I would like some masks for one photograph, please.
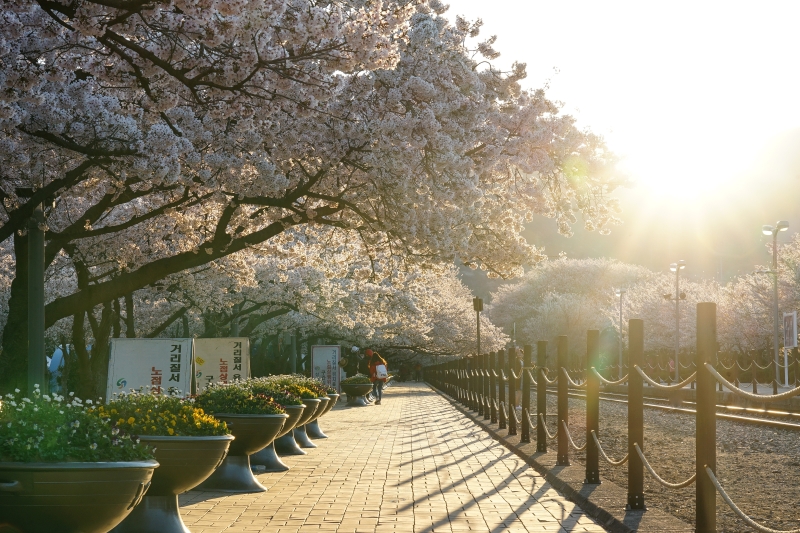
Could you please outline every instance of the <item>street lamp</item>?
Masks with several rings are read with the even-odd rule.
[[[616,289],[616,294],[619,298],[619,329],[618,346],[619,354],[618,369],[618,373],[617,380],[622,378],[623,350],[622,333],[623,322],[622,321],[622,305],[623,297],[626,291],[623,289]]]
[[[477,355],[480,355],[481,352],[480,347],[480,313],[483,309],[483,302],[482,298],[477,298],[473,298],[473,307],[476,312],[477,322]]]
[[[780,328],[779,321],[778,280],[777,240],[777,238],[779,232],[788,230],[789,225],[788,221],[778,221],[775,226],[767,225],[762,226],[762,234],[773,237],[773,256],[772,271],[774,275],[773,293],[774,305],[774,357],[776,377],[776,385],[779,381],[779,332]]]
[[[675,303],[675,370],[675,378],[676,382],[680,380],[679,368],[680,370],[679,355],[679,326],[680,322],[679,317],[679,302],[686,299],[686,294],[680,292],[679,287],[680,271],[686,268],[686,260],[680,260],[676,263],[670,263],[670,270],[675,273],[676,278],[675,287],[675,295],[674,299]],[[670,294],[664,295],[665,299],[672,300],[672,295]]]

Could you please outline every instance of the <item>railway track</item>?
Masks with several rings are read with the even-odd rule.
[[[717,405],[717,418],[747,424],[794,430],[800,430],[800,413],[787,411],[738,407],[736,406]],[[697,414],[693,407],[694,402],[686,401],[682,402],[686,407],[669,405],[669,400],[661,398],[644,397],[644,404],[645,408],[685,414]],[[600,400],[610,402],[627,404],[626,395],[617,393],[600,392]],[[568,397],[585,400],[585,394],[576,392],[570,392]],[[748,416],[727,413],[724,411],[732,411],[762,415],[760,416]],[[548,395],[556,395],[556,391],[547,389]],[[532,406],[536,405],[534,399]]]

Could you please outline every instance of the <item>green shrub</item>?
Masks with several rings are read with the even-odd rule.
[[[371,384],[370,377],[360,373],[353,376],[346,378],[340,382],[344,385],[349,384]]]

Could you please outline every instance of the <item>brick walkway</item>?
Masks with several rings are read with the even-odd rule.
[[[525,463],[472,424],[426,384],[396,383],[386,391],[382,406],[351,408],[340,405],[322,419],[321,425],[330,439],[315,441],[319,446],[307,455],[284,458],[291,471],[257,476],[269,490],[260,494],[227,495],[217,492],[190,491],[180,497],[183,519],[193,533],[246,532],[421,532],[503,531],[530,532],[605,531],[575,505],[567,501]]]

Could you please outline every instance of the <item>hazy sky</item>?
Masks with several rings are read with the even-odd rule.
[[[496,34],[501,66],[516,61],[527,63],[529,76],[525,83],[530,88],[549,86],[548,95],[564,104],[564,111],[577,117],[580,125],[604,136],[612,150],[624,158],[624,168],[637,185],[620,195],[628,209],[625,228],[599,247],[627,261],[642,257],[641,263],[654,268],[684,256],[711,269],[735,270],[746,267],[725,268],[724,264],[737,258],[746,265],[764,255],[760,233],[761,225],[788,218],[794,230],[800,229],[800,210],[786,201],[786,183],[800,176],[793,154],[800,145],[800,106],[800,33],[796,30],[800,15],[800,2],[693,2],[591,1],[451,0],[448,16],[463,15],[484,20],[483,38]],[[654,241],[664,244],[653,250]]]

